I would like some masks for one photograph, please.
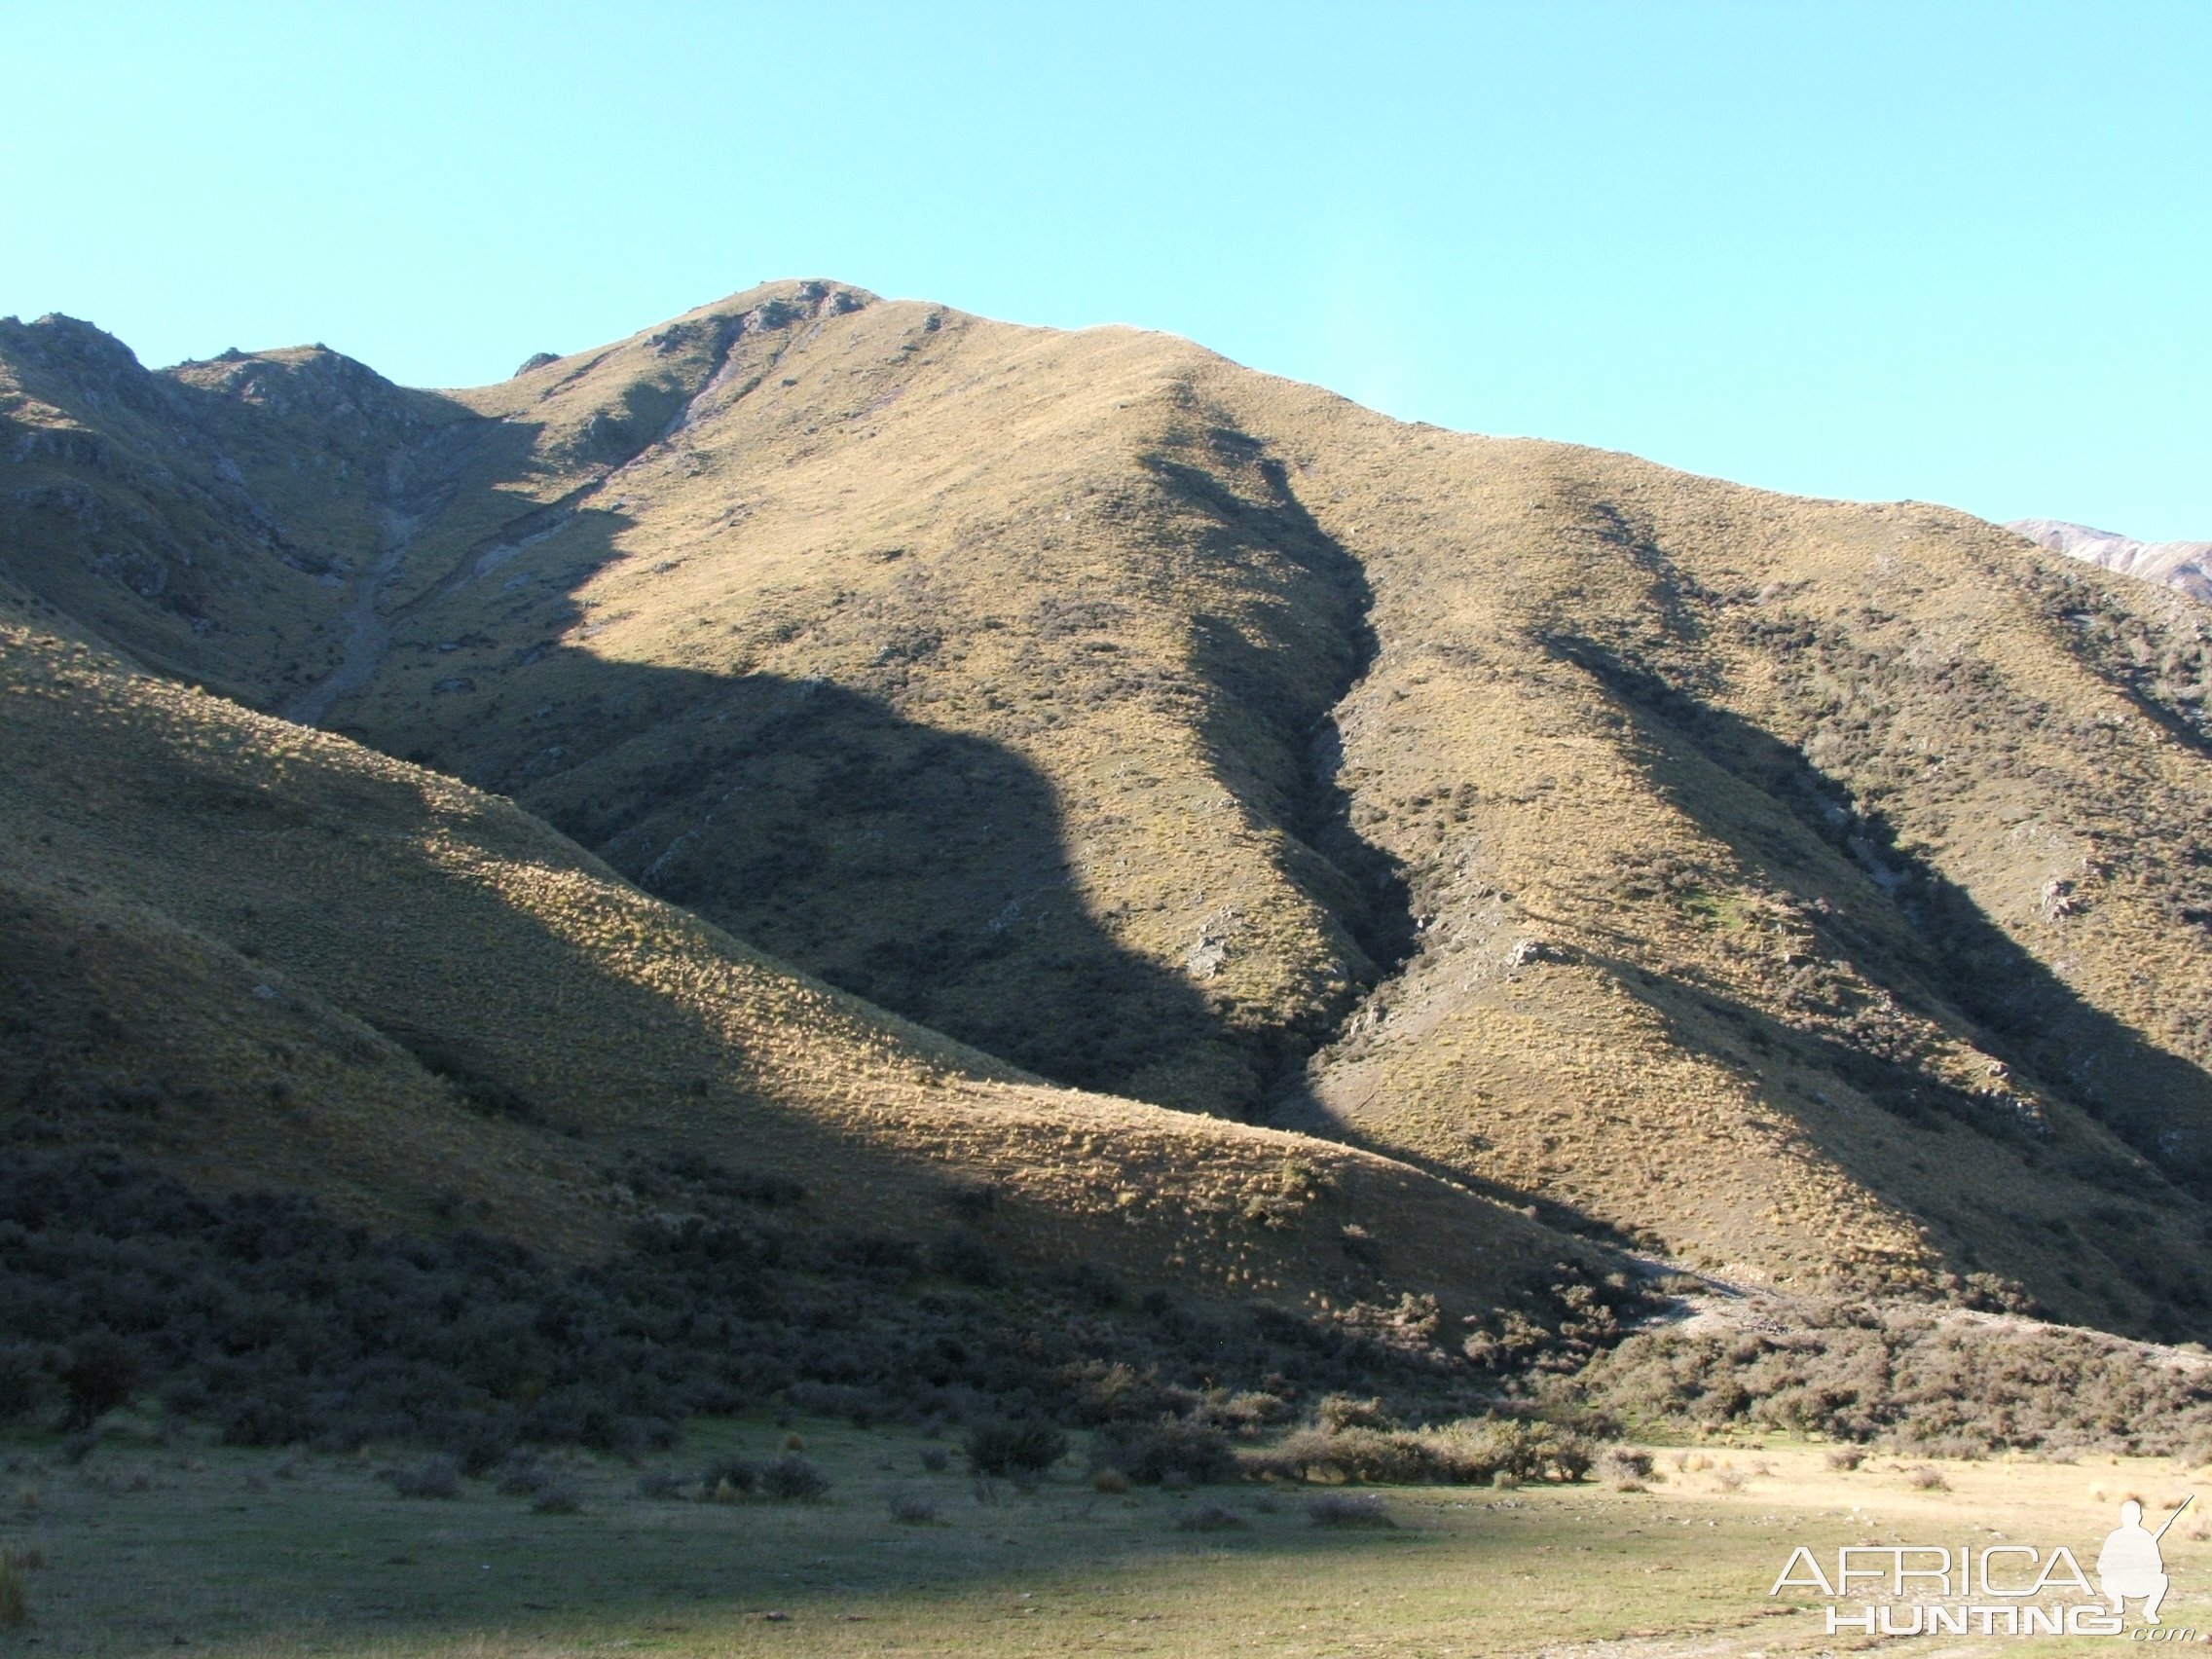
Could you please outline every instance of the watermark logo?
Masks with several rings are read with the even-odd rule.
[[[2131,1499],[2120,1506],[2120,1524],[2106,1535],[2095,1559],[2093,1583],[2070,1548],[2007,1543],[1981,1547],[1938,1545],[1839,1546],[1829,1566],[1808,1546],[1797,1546],[1769,1591],[1770,1599],[1789,1591],[1817,1593],[1825,1599],[1826,1632],[1874,1636],[1965,1635],[1998,1636],[2125,1635],[2144,1641],[2194,1641],[2196,1632],[2163,1626],[2158,1615],[2170,1585],[2159,1541],[2195,1499],[2193,1493],[2153,1531],[2144,1526],[2142,1504]],[[2129,1628],[2125,1614],[2129,1603],[2136,1603],[2143,1622]]]

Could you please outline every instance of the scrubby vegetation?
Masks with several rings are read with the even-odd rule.
[[[1938,509],[1790,501],[1606,456],[1409,429],[1147,336],[1026,334],[816,283],[777,285],[475,394],[412,394],[325,350],[261,353],[149,374],[98,331],[60,318],[0,329],[10,538],[0,1103],[27,1155],[0,1186],[0,1418],[54,1423],[89,1450],[109,1412],[151,1396],[240,1443],[404,1441],[475,1473],[529,1448],[658,1446],[685,1415],[761,1405],[957,1424],[986,1480],[1057,1464],[1059,1435],[1093,1430],[1093,1479],[1149,1489],[1227,1479],[1573,1481],[1606,1419],[1971,1449],[2180,1443],[2202,1425],[2196,1372],[2092,1340],[1875,1303],[1756,1335],[1626,1334],[1643,1297],[1566,1233],[1774,1284],[2051,1315],[2172,1341],[2206,1335],[2212,1168],[2205,641],[2193,615]],[[442,778],[106,663],[78,631],[259,707],[338,723]],[[967,1049],[787,974],[699,917],[979,1049]],[[1408,1160],[1392,1166],[1223,1121],[1264,1113]],[[1000,1060],[1193,1112],[1178,1116],[1030,1088]],[[691,1132],[760,1172],[637,1160]],[[231,1183],[322,1194],[205,1196],[152,1171],[223,1167]],[[356,601],[362,674],[331,677]],[[412,537],[387,577],[365,573],[398,521]],[[579,845],[454,777],[506,791]],[[756,1496],[765,1467],[704,1484]],[[109,1138],[133,1161],[58,1150]]]
[[[2212,1358],[2154,1350],[2093,1332],[1914,1307],[1843,1302],[1811,1304],[1794,1310],[1788,1329],[1685,1332],[1663,1329],[1634,1335],[1589,1367],[1562,1392],[1634,1429],[1713,1430],[1749,1427],[1816,1434],[1948,1456],[1979,1456],[2015,1448],[2053,1454],[2124,1452],[2212,1457]],[[1855,1466],[1849,1450],[1838,1454],[1838,1467]]]
[[[1412,1431],[1362,1423],[1332,1427],[1325,1422],[1292,1433],[1274,1446],[1245,1456],[1241,1467],[1251,1475],[1305,1482],[1393,1485],[1422,1484],[1490,1485],[1501,1475],[1515,1480],[1581,1481],[1590,1470],[1598,1453],[1587,1433],[1537,1419],[1506,1417],[1474,1419]]]
[[[226,1443],[347,1449],[387,1440],[427,1444],[439,1456],[393,1470],[394,1487],[413,1495],[449,1496],[454,1478],[504,1468],[512,1480],[545,1484],[521,1448],[574,1445],[635,1453],[669,1443],[682,1418],[777,1403],[856,1420],[965,1419],[968,1461],[982,1475],[1037,1473],[1068,1454],[1066,1424],[1097,1428],[1093,1455],[1139,1483],[1234,1479],[1233,1436],[1250,1436],[1333,1386],[1379,1387],[1411,1410],[1471,1411],[1501,1380],[1462,1357],[1407,1344],[1402,1325],[1312,1320],[1274,1307],[1212,1307],[1157,1292],[1131,1298],[1092,1272],[1077,1283],[997,1268],[983,1282],[915,1241],[801,1228],[789,1217],[790,1188],[697,1162],[635,1172],[671,1209],[640,1225],[630,1248],[597,1265],[569,1266],[463,1229],[435,1238],[381,1236],[338,1222],[304,1196],[203,1196],[108,1152],[18,1154],[0,1166],[0,1404],[7,1418],[81,1428],[148,1390],[173,1415],[216,1422]],[[792,1456],[764,1466],[729,1460],[701,1474],[700,1490],[812,1496],[805,1460]]]

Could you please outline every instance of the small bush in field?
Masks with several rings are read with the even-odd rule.
[[[1724,1467],[1715,1471],[1714,1477],[1715,1487],[1721,1492],[1733,1493],[1741,1491],[1746,1484],[1747,1477],[1743,1472],[1733,1468]]]
[[[944,1448],[934,1446],[924,1448],[920,1455],[920,1460],[925,1470],[931,1473],[942,1473],[949,1465],[949,1456]]]
[[[893,1498],[889,1504],[890,1517],[897,1524],[910,1526],[926,1526],[936,1524],[940,1518],[940,1508],[934,1501],[911,1495],[901,1495]]]
[[[1654,1462],[1650,1453],[1627,1447],[1615,1447],[1608,1450],[1600,1460],[1603,1472],[1620,1491],[1641,1490],[1654,1474]]]
[[[741,1456],[725,1456],[711,1460],[702,1470],[699,1479],[700,1495],[703,1500],[728,1502],[755,1492],[760,1484],[761,1465]]]
[[[1177,1531],[1213,1531],[1238,1529],[1247,1525],[1242,1517],[1225,1505],[1208,1503],[1191,1508],[1177,1518],[1173,1525]]]
[[[1240,1470],[1227,1436],[1219,1427],[1186,1419],[1164,1418],[1150,1425],[1117,1424],[1101,1429],[1093,1439],[1092,1459],[1094,1468],[1113,1468],[1138,1484],[1160,1484],[1172,1474],[1198,1485],[1235,1480]]]
[[[1397,1427],[1397,1423],[1383,1409],[1380,1398],[1358,1399],[1340,1393],[1327,1395],[1316,1408],[1315,1416],[1322,1428],[1335,1433],[1353,1428],[1387,1430]]]
[[[1355,1426],[1335,1430],[1316,1425],[1298,1430],[1269,1451],[1247,1455],[1243,1466],[1253,1474],[1284,1479],[1350,1484],[1482,1484],[1505,1478],[1579,1480],[1590,1470],[1596,1452],[1583,1436],[1548,1423],[1499,1418],[1464,1421],[1441,1428],[1407,1431]]]
[[[549,1514],[572,1514],[580,1512],[582,1505],[581,1490],[573,1481],[566,1476],[548,1476],[532,1493],[532,1507],[535,1512]]]
[[[410,1468],[387,1470],[385,1477],[399,1495],[410,1498],[452,1499],[461,1496],[461,1473],[456,1459],[438,1454]]]
[[[1840,1447],[1828,1451],[1825,1456],[1826,1467],[1841,1472],[1848,1472],[1858,1470],[1864,1461],[1865,1454],[1862,1449],[1855,1447]]]
[[[1919,1465],[1908,1471],[1908,1483],[1914,1489],[1920,1491],[1950,1491],[1946,1478],[1940,1471],[1930,1465]]]
[[[1377,1495],[1355,1493],[1330,1493],[1310,1500],[1306,1506],[1309,1517],[1315,1525],[1348,1528],[1353,1527],[1387,1528],[1395,1526],[1386,1506]]]
[[[0,1563],[0,1629],[18,1630],[29,1623],[31,1616],[31,1604],[27,1577],[24,1569],[10,1561]]]
[[[682,1497],[688,1485],[680,1475],[668,1470],[650,1470],[640,1475],[636,1484],[637,1495],[642,1498],[666,1500]]]
[[[785,1500],[810,1500],[826,1495],[831,1483],[812,1464],[799,1455],[787,1453],[762,1467],[759,1473],[759,1488],[766,1495]]]
[[[1129,1491],[1130,1484],[1126,1476],[1115,1469],[1099,1469],[1092,1477],[1091,1484],[1094,1490],[1104,1494],[1115,1495],[1125,1493]]]
[[[1010,1476],[1021,1473],[1038,1473],[1050,1468],[1066,1455],[1069,1443],[1065,1434],[1047,1421],[998,1421],[979,1425],[967,1434],[964,1449],[971,1466],[980,1474]]]
[[[129,1402],[140,1375],[136,1349],[110,1331],[95,1329],[75,1343],[59,1375],[68,1398],[67,1428],[86,1429],[105,1414]]]
[[[526,1496],[534,1495],[543,1489],[556,1477],[534,1457],[516,1455],[499,1470],[497,1489],[505,1495]]]

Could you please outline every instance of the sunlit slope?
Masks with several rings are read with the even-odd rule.
[[[1393,943],[1357,882],[1314,854],[1329,832],[1312,740],[1364,657],[1358,567],[1311,533],[1246,440],[1213,432],[1180,406],[1169,370],[1190,349],[1124,331],[1072,337],[1004,328],[914,304],[875,304],[794,330],[771,376],[725,380],[694,401],[671,439],[615,472],[571,519],[452,583],[404,620],[384,672],[330,718],[375,744],[512,793],[643,883],[846,986],[1060,1080],[1207,1111],[1253,1112],[1378,977]],[[535,402],[528,378],[470,399],[502,411]],[[586,358],[569,397],[630,366]]]
[[[1676,474],[1618,455],[1405,425],[1154,334],[1026,330],[822,283],[772,284],[483,389],[438,394],[388,451],[384,498],[331,496],[332,537],[355,536],[298,675],[264,673],[230,620],[193,634],[247,696],[515,798],[636,883],[820,977],[1056,1082],[1337,1133],[1443,1167],[1544,1214],[1751,1279],[2025,1288],[2054,1314],[2167,1336],[2204,1334],[2212,947],[2203,611],[1936,507],[1811,502]],[[274,502],[298,404],[248,395],[288,354],[176,370],[256,438]],[[114,576],[80,608],[49,550],[38,588],[150,662],[160,604]],[[39,490],[90,475],[41,449]],[[404,518],[377,543],[359,513]]]
[[[1624,456],[1405,428],[1311,391],[1218,368],[1200,383],[1249,429],[1271,433],[1320,523],[1357,548],[1374,583],[1381,658],[1341,714],[1355,825],[1407,869],[1422,945],[1409,969],[1316,1065],[1303,1122],[1327,1122],[1651,1236],[1690,1260],[1749,1273],[1996,1272],[2071,1317],[2201,1330],[2211,1088],[2206,1081],[2212,784],[2202,726],[2205,613],[2182,601],[2063,565],[2003,531],[1939,508],[1802,501],[1670,472]]]
[[[1376,1302],[1414,1290],[1482,1309],[1559,1257],[1561,1240],[1516,1214],[1400,1165],[1304,1138],[1052,1088],[792,973],[693,917],[641,894],[509,803],[332,738],[153,679],[28,626],[9,608],[0,674],[0,882],[6,886],[7,1104],[12,1132],[34,1141],[100,1138],[219,1185],[302,1184],[374,1219],[453,1220],[579,1251],[616,1242],[639,1212],[620,1176],[628,1155],[683,1153],[804,1184],[819,1217],[870,1231],[941,1229],[949,1197],[993,1186],[992,1227],[1016,1260],[1085,1259],[1214,1291]]]
[[[2002,532],[1936,509],[1799,502],[1563,446],[1474,439],[1394,424],[1153,335],[1014,330],[918,305],[876,305],[802,332],[768,381],[694,405],[679,437],[619,471],[601,518],[578,522],[424,613],[412,666],[337,712],[387,748],[426,732],[433,760],[516,793],[644,882],[886,1002],[1053,1074],[1224,1112],[1268,1109],[1412,1152],[1718,1270],[1909,1283],[1989,1272],[2074,1317],[2193,1329],[2204,1242],[2188,1199],[2205,1168],[2203,756],[2189,734],[2203,664],[2192,613],[2059,566]],[[1420,948],[1322,1060],[1304,1103],[1297,1056],[1416,940]]]

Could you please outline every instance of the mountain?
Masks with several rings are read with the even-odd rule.
[[[2212,541],[2144,542],[2065,521],[2027,519],[2008,522],[2006,527],[2041,545],[2100,567],[2175,588],[2201,602],[2212,602]]]
[[[2212,1183],[2212,766],[2201,610],[1942,507],[1797,500],[1582,448],[1406,425],[1154,333],[1020,328],[823,281],[770,284],[485,388],[412,392],[318,347],[148,371],[96,329],[59,317],[0,326],[0,553],[35,626],[241,706],[346,737],[350,754],[528,825],[622,903],[837,997],[754,1027],[753,1048],[810,1043],[822,1008],[947,1055],[937,1064],[1090,1123],[1069,1191],[1147,1191],[1179,1162],[1348,1144],[1382,1161],[1361,1165],[1529,1271],[1568,1233],[1758,1285],[1974,1297],[2141,1335],[2203,1336],[2212,1239],[2196,1217]],[[524,1005],[491,1002],[449,956],[399,1017],[481,1049]],[[621,1080],[576,1068],[568,1120],[679,1074],[650,1056]],[[152,858],[163,806],[144,798],[96,821],[149,824],[103,882]],[[1446,1284],[1456,1242],[1386,1275],[1389,1289]],[[999,1180],[1051,1161],[1044,1127],[994,1156]],[[1180,1149],[1123,1176],[1118,1124]],[[557,1022],[580,1044],[614,1014],[577,1006]],[[682,1097],[655,1109],[670,1134],[712,1117]],[[895,1166],[906,1107],[867,1133]],[[793,1121],[845,1120],[793,1083]],[[242,870],[183,923],[211,929]],[[970,1144],[922,1113],[914,1145]],[[1267,1272],[1321,1295],[1322,1271],[1285,1265]]]
[[[939,1228],[961,1194],[989,1193],[995,1238],[1014,1259],[1046,1266],[1083,1260],[1138,1279],[1328,1298],[1438,1293],[1458,1307],[1547,1264],[1561,1244],[1516,1213],[1393,1161],[1285,1133],[1059,1089],[812,980],[627,883],[508,801],[168,681],[138,675],[92,646],[47,632],[0,595],[7,947],[1,1094],[31,1146],[102,1138],[204,1186],[305,1188],[368,1223],[424,1229],[456,1214],[493,1234],[584,1258],[612,1248],[643,1212],[624,1166],[639,1158],[723,1166],[803,1187],[824,1213],[921,1236]],[[1278,1202],[1286,1163],[1327,1203]],[[1341,1229],[1362,1223],[1371,1246],[1347,1255]]]

